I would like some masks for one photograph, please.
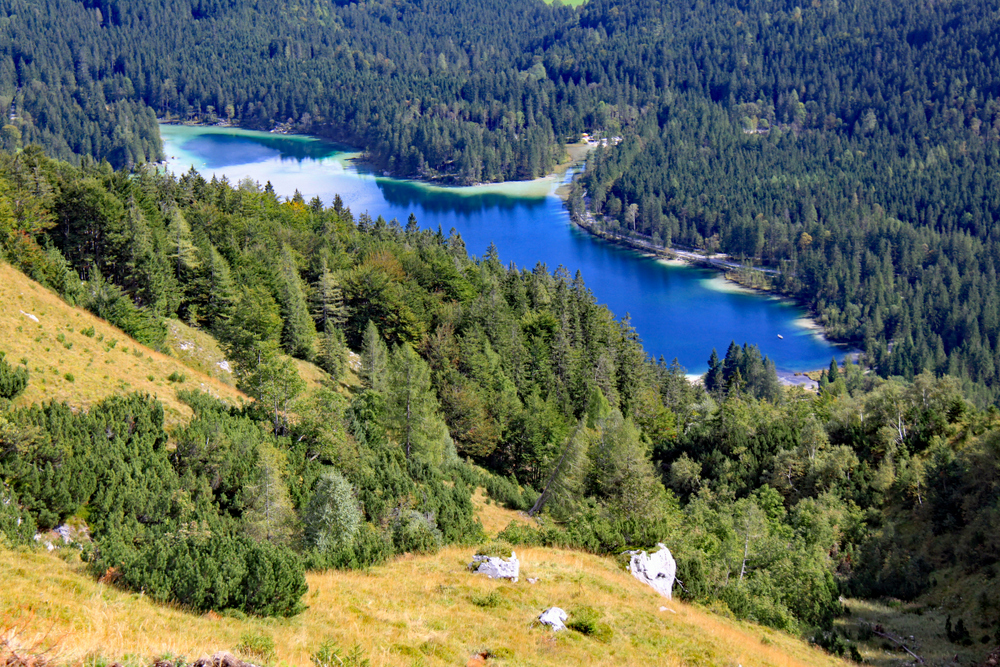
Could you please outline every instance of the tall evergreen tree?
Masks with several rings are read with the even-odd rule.
[[[388,367],[388,349],[381,337],[377,328],[373,322],[369,321],[365,330],[362,342],[361,365],[361,376],[368,386],[377,392],[384,392],[388,385],[387,371]]]

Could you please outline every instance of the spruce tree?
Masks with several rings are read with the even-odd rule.
[[[388,349],[381,337],[377,328],[373,322],[369,321],[362,342],[361,365],[361,378],[371,388],[377,392],[383,392],[387,385]]]
[[[407,343],[394,347],[389,359],[387,389],[387,421],[390,432],[404,448],[407,458],[416,453],[427,459],[440,459],[446,431],[438,415],[438,403],[436,395],[431,385],[430,370],[426,362],[418,356]]]
[[[725,383],[722,364],[714,347],[708,362],[709,367],[704,377],[704,385],[706,390],[710,392],[715,392],[721,390]]]
[[[284,324],[282,334],[282,344],[290,355],[307,360],[312,360],[315,355],[316,328],[311,317],[296,264],[287,246],[282,253],[279,279],[281,307]]]

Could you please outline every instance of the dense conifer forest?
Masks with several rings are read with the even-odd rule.
[[[668,542],[678,559],[681,595],[778,628],[809,630],[830,649],[848,653],[851,646],[828,632],[845,595],[910,600],[948,583],[939,572],[995,579],[1000,558],[1000,420],[1000,316],[998,24],[986,3],[810,3],[592,0],[578,10],[527,0],[488,4],[461,0],[381,0],[335,3],[219,0],[0,0],[0,253],[22,272],[154,348],[165,348],[167,317],[177,317],[217,337],[252,403],[235,407],[194,391],[182,395],[197,417],[168,434],[160,404],[145,395],[120,395],[80,412],[60,404],[12,407],[33,377],[27,360],[0,359],[0,532],[8,545],[30,542],[35,530],[84,521],[93,539],[81,552],[96,576],[196,610],[232,608],[259,615],[293,615],[303,607],[304,569],[365,567],[397,554],[483,540],[469,500],[474,488],[541,519],[541,527],[512,524],[501,543],[565,546],[606,554]],[[623,140],[593,153],[568,202],[574,217],[602,229],[731,255],[775,270],[770,286],[808,303],[831,336],[863,346],[861,364],[831,362],[816,394],[779,386],[772,363],[748,340],[705,354],[711,368],[699,386],[677,364],[648,358],[634,329],[595,302],[582,277],[555,266],[504,266],[495,248],[467,248],[458,233],[352,212],[343,201],[279,197],[265,184],[165,175],[143,164],[163,158],[156,117],[313,133],[357,144],[380,170],[455,184],[532,178],[548,172],[583,131]],[[964,612],[979,641],[1000,641],[1000,592],[986,586]],[[328,376],[327,388],[307,391],[292,358],[314,361]],[[357,370],[347,370],[351,350],[361,353]]]
[[[93,572],[122,586],[196,609],[232,608],[259,615],[290,615],[302,608],[303,569],[364,567],[403,552],[432,552],[445,543],[477,544],[484,540],[470,503],[472,489],[483,486],[495,501],[540,518],[539,526],[516,522],[502,532],[495,550],[521,544],[571,547],[606,554],[668,542],[678,560],[682,597],[723,606],[736,616],[791,630],[818,628],[822,645],[849,655],[851,644],[829,632],[843,596],[912,598],[946,584],[937,572],[993,577],[1000,553],[996,532],[1000,478],[997,413],[975,409],[953,377],[880,378],[851,363],[829,365],[817,394],[782,387],[756,346],[735,344],[713,359],[703,387],[689,382],[681,366],[647,357],[633,328],[596,303],[581,277],[542,265],[529,269],[503,265],[492,247],[472,259],[459,235],[352,213],[341,201],[282,199],[253,182],[208,181],[193,171],[178,178],[147,169],[117,171],[86,159],[79,168],[30,149],[0,156],[0,221],[6,261],[154,347],[163,345],[163,316],[176,316],[216,335],[234,364],[238,383],[256,402],[235,407],[194,391],[180,396],[196,411],[194,420],[167,433],[160,404],[144,395],[117,395],[80,413],[58,403],[13,408],[10,403],[34,378],[26,360],[0,360],[0,479],[3,483],[0,526],[7,544],[29,542],[36,530],[85,521],[92,539],[81,551]],[[966,623],[985,638],[999,632],[1000,599],[988,587],[966,610]],[[328,372],[328,387],[306,391],[292,357],[313,360]],[[349,391],[337,379],[356,374],[362,383]],[[361,352],[356,370],[347,370],[349,348]]]
[[[771,286],[808,304],[831,337],[864,347],[866,363],[883,375],[911,378],[924,371],[955,376],[978,405],[994,404],[1000,394],[1000,305],[996,280],[1000,113],[996,22],[983,2],[885,6],[866,0],[847,6],[833,0],[802,7],[790,3],[593,0],[577,10],[530,0],[490,4],[453,0],[311,3],[206,1],[4,0],[0,6],[0,110],[7,118],[0,140],[9,150],[37,142],[55,157],[107,159],[115,168],[162,158],[154,116],[313,133],[360,145],[376,167],[397,175],[459,183],[531,178],[546,173],[582,132],[625,138],[622,144],[594,154],[572,204],[577,216],[589,207],[600,227],[657,241],[722,252],[781,271]]]

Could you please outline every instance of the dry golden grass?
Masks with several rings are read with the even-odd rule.
[[[480,488],[475,491],[472,497],[473,506],[477,517],[482,525],[485,532],[490,538],[494,537],[513,521],[534,525],[535,521],[525,513],[508,509],[489,499],[484,489]]]
[[[329,379],[329,375],[315,364],[299,359],[292,359],[301,378],[305,381],[307,391],[311,391],[326,385]]]
[[[260,632],[275,639],[278,663],[310,665],[309,655],[324,641],[331,638],[347,649],[358,643],[373,665],[462,665],[473,653],[487,650],[507,657],[488,661],[496,665],[840,665],[844,664],[788,635],[720,617],[679,602],[667,602],[606,559],[575,552],[530,548],[519,551],[524,577],[538,578],[536,584],[493,581],[465,571],[472,549],[450,547],[433,556],[405,557],[367,572],[336,572],[308,574],[307,611],[292,619],[237,619],[210,614],[196,615],[103,585],[84,574],[79,564],[68,564],[52,553],[0,550],[0,571],[4,572],[4,591],[0,598],[0,633],[11,627],[19,627],[22,637],[43,638],[56,645],[55,656],[60,663],[79,664],[92,654],[114,659],[132,655],[148,661],[166,655],[196,657],[234,648],[246,632]],[[607,644],[572,631],[555,634],[533,621],[543,609],[555,605],[570,611],[583,604],[598,609],[615,633]],[[491,598],[495,606],[481,606]]]
[[[170,354],[190,368],[230,385],[235,385],[235,377],[217,340],[210,334],[176,319],[166,319],[167,333],[166,343]]]
[[[176,398],[177,389],[198,389],[233,403],[248,399],[243,394],[231,386],[188,367],[180,361],[141,345],[116,328],[80,308],[69,306],[61,298],[5,263],[0,262],[0,351],[6,352],[8,362],[15,365],[26,359],[30,374],[29,387],[15,402],[19,406],[53,400],[66,402],[75,407],[85,408],[114,393],[139,391],[156,396],[163,403],[167,425],[174,425],[188,421],[193,412]],[[174,373],[185,378],[181,383],[166,379]],[[81,332],[93,327],[93,337]],[[37,323],[27,315],[37,317]]]

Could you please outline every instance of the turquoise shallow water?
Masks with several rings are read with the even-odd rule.
[[[595,239],[571,224],[560,199],[554,195],[557,180],[465,188],[445,188],[378,176],[354,164],[349,148],[312,138],[217,128],[162,125],[161,130],[170,170],[180,174],[193,166],[207,177],[224,175],[234,183],[247,177],[264,184],[269,180],[279,194],[289,196],[297,189],[308,199],[317,195],[328,205],[337,193],[356,215],[363,212],[404,222],[412,211],[423,227],[459,230],[471,255],[481,255],[492,240],[498,247],[501,260],[529,268],[542,261],[551,270],[562,264],[573,274],[578,269],[600,303],[606,303],[619,318],[629,313],[647,351],[657,357],[678,358],[690,373],[703,373],[713,346],[723,354],[731,341],[756,343],[784,372],[824,368],[835,354],[839,359],[846,351],[827,342],[804,326],[802,309],[781,299],[730,289],[716,272],[661,261]]]

